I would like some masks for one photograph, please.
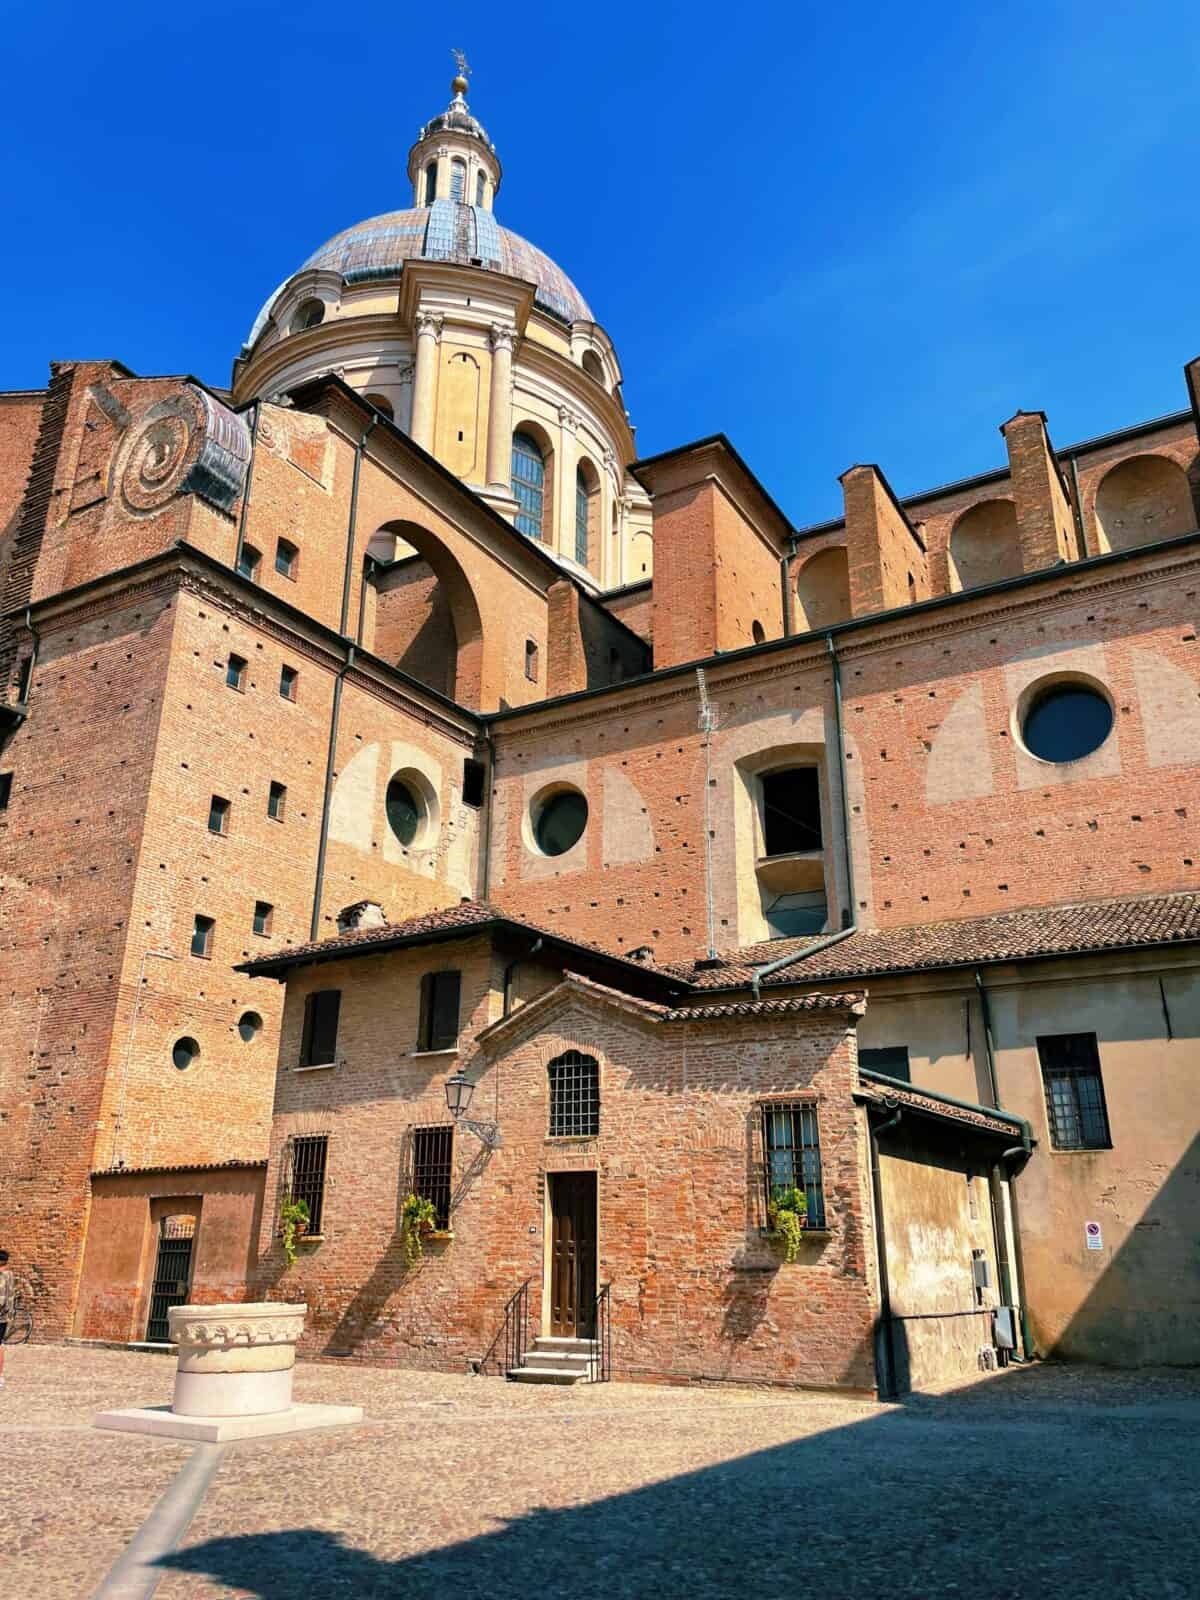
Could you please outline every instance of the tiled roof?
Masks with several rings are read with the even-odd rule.
[[[776,941],[735,951],[721,967],[673,966],[670,971],[700,989],[738,988],[750,983],[755,967],[794,953],[794,962],[761,980],[764,987],[910,971],[1200,940],[1200,894],[1177,894],[1026,909],[977,918],[957,919],[890,929],[858,932],[805,960],[805,952],[822,941],[812,938]]]
[[[679,1007],[667,1010],[663,1020],[671,1022],[692,1022],[739,1018],[769,1017],[820,1010],[862,1011],[865,1007],[865,994],[861,991],[843,993],[812,992],[806,995],[755,1001],[751,1000]]]
[[[1026,1125],[1019,1117],[1010,1117],[986,1107],[963,1105],[917,1088],[903,1087],[890,1080],[880,1082],[873,1073],[861,1070],[859,1097],[882,1103],[886,1099],[915,1110],[971,1125],[1015,1140]]]
[[[338,959],[380,949],[408,946],[502,928],[527,934],[532,941],[540,937],[577,951],[582,951],[630,971],[657,977],[680,988],[679,978],[649,963],[638,962],[598,945],[514,916],[489,902],[464,901],[441,910],[394,923],[351,930],[331,938],[285,947],[242,964],[237,969],[257,976],[276,975],[290,967],[315,960]]]
[[[248,1160],[231,1159],[218,1162],[198,1162],[179,1164],[124,1165],[94,1170],[91,1177],[121,1177],[190,1172],[210,1172],[232,1170],[246,1170],[265,1169],[268,1163],[265,1159]]]

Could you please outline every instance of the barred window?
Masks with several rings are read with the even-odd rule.
[[[804,1191],[807,1202],[806,1225],[810,1228],[824,1228],[825,1214],[817,1110],[814,1105],[792,1102],[766,1104],[762,1107],[765,1197],[768,1205],[779,1190],[794,1187]]]
[[[449,1226],[453,1163],[453,1126],[446,1125],[413,1129],[413,1156],[412,1193],[432,1202],[436,1215],[436,1226],[446,1230]]]
[[[1061,1150],[1098,1149],[1111,1148],[1111,1138],[1095,1032],[1037,1037],[1037,1044],[1043,1079],[1052,1147]]]
[[[598,1135],[599,1130],[599,1068],[596,1060],[571,1049],[548,1064],[550,1095],[549,1136],[554,1137],[574,1136],[579,1137]]]
[[[310,1233],[319,1233],[321,1229],[327,1159],[328,1135],[296,1136],[291,1141],[291,1172],[289,1186],[289,1198],[293,1201],[305,1201],[309,1210],[308,1229]]]

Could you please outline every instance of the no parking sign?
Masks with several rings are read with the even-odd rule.
[[[1103,1244],[1101,1224],[1097,1221],[1085,1221],[1085,1232],[1086,1246],[1088,1250],[1102,1250]]]

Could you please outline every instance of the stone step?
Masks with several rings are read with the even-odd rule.
[[[527,1354],[524,1365],[531,1369],[586,1375],[590,1369],[590,1362],[586,1357],[566,1356],[552,1352],[548,1353],[532,1351]]]
[[[528,1366],[511,1370],[508,1375],[510,1381],[524,1383],[554,1385],[570,1385],[580,1381],[583,1374],[575,1372],[564,1372],[536,1369]]]
[[[581,1354],[587,1356],[594,1354],[597,1343],[591,1339],[562,1336],[536,1336],[532,1347],[538,1351],[560,1351],[566,1354]]]

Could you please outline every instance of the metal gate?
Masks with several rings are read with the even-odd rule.
[[[196,1219],[191,1216],[173,1216],[162,1219],[146,1335],[147,1342],[167,1343],[169,1339],[168,1311],[170,1307],[186,1303],[190,1282],[195,1225]]]

